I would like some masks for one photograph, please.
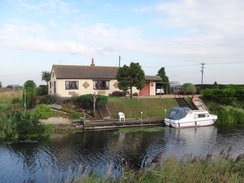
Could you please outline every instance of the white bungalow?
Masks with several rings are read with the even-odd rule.
[[[121,91],[118,87],[118,83],[116,77],[119,67],[95,66],[93,59],[92,64],[89,66],[65,65],[53,65],[51,72],[51,78],[48,84],[49,86],[49,95],[58,95],[62,97],[70,97],[76,95],[94,94],[94,93],[107,96],[115,91]],[[160,82],[163,80],[158,76],[145,76],[146,84],[144,88],[140,91],[133,87],[133,93],[137,93],[140,95],[156,95],[156,82]]]

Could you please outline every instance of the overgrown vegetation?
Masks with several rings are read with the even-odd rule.
[[[239,87],[233,85],[229,85],[227,88],[223,89],[207,89],[203,90],[202,95],[202,99],[203,99],[205,103],[207,103],[209,110],[218,115],[218,122],[230,124],[233,124],[244,123],[244,90]]]
[[[128,183],[133,182],[133,183],[156,182],[166,182],[189,183],[196,182],[201,183],[206,182],[210,183],[219,182],[223,182],[242,183],[244,178],[244,154],[240,155],[236,158],[231,158],[229,151],[225,154],[223,150],[218,156],[213,158],[211,154],[201,157],[194,157],[190,155],[185,155],[185,157],[179,160],[173,155],[169,157],[165,158],[162,157],[162,153],[160,153],[153,158],[152,162],[147,164],[144,169],[138,170],[134,170],[131,168],[129,168],[127,162],[124,163],[124,170],[120,176],[116,177],[111,173],[111,168],[107,170],[107,173],[102,177],[93,173],[89,174],[84,174],[80,177],[73,178],[74,182],[78,183],[81,182],[86,182],[93,183],[100,182]],[[112,167],[111,165],[107,167]]]
[[[5,111],[11,108],[15,108],[22,105],[22,96],[23,90],[18,89],[12,90],[14,89],[0,89],[0,112]]]
[[[20,135],[33,134],[40,134],[48,132],[45,130],[49,129],[42,125],[39,125],[39,118],[40,114],[35,110],[27,110],[21,109],[23,110],[12,110],[9,114],[1,113],[0,118],[0,138],[18,138],[22,136]]]

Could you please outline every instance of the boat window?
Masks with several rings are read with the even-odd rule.
[[[206,114],[198,114],[198,118],[202,118],[207,117],[209,116]]]
[[[180,118],[183,118],[188,114],[189,110],[182,110],[180,114]]]

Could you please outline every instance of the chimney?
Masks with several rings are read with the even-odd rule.
[[[95,66],[94,62],[94,58],[92,58],[92,61],[91,66]]]

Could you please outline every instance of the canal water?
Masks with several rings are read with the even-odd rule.
[[[233,158],[244,153],[244,127],[236,127],[210,126],[212,127],[189,128],[183,129],[165,128],[161,127],[134,129],[130,132],[123,130],[88,131],[77,134],[71,134],[53,135],[49,137],[35,141],[0,141],[0,182],[6,183],[35,182],[60,182],[64,180],[71,180],[73,176],[78,176],[85,172],[92,172],[102,176],[111,170],[114,175],[119,175],[123,168],[123,159],[127,161],[130,166],[137,169],[142,168],[151,161],[157,154],[162,152],[162,158],[175,154],[179,159],[182,158],[187,154],[191,154],[194,156],[204,156],[208,153],[212,153],[214,156],[219,154],[223,150],[227,151],[230,147]]]

